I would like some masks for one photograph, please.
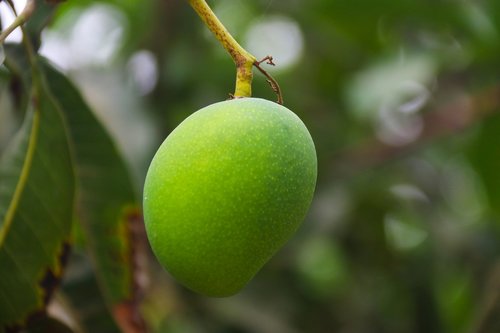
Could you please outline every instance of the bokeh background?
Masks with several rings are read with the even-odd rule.
[[[154,332],[191,333],[205,332],[258,333],[339,332],[344,333],[401,332],[500,332],[500,1],[496,0],[377,0],[214,0],[208,2],[239,42],[259,59],[272,54],[277,66],[265,68],[280,82],[286,106],[298,114],[309,129],[316,144],[319,166],[318,184],[310,212],[295,236],[238,295],[220,300],[199,296],[181,287],[151,259],[147,274],[138,278],[144,287],[142,311]],[[139,197],[148,164],[161,141],[186,117],[203,106],[226,99],[234,86],[235,69],[232,61],[184,0],[80,0],[63,2],[49,28],[44,31],[41,52],[73,79],[104,125],[110,130],[131,167]],[[116,328],[91,290],[93,285],[90,265],[83,259],[70,267],[64,285],[74,296],[73,307],[92,332],[116,332]],[[275,100],[275,96],[261,74],[255,72],[254,96]],[[0,146],[9,135],[9,112],[2,112],[0,120]],[[0,3],[2,21],[9,21],[4,4]]]

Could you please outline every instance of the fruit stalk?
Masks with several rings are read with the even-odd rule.
[[[217,17],[208,5],[205,0],[188,0],[189,3],[197,13],[205,24],[211,31],[231,56],[236,64],[236,69],[237,73],[236,78],[236,83],[234,95],[235,98],[242,97],[250,97],[252,93],[251,90],[251,86],[253,77],[252,68],[257,61],[255,57],[243,48],[233,37]]]

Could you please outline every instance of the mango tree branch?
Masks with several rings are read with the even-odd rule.
[[[233,96],[236,98],[241,97],[250,97],[252,93],[251,89],[253,76],[252,69],[254,65],[268,78],[269,82],[276,82],[272,77],[259,66],[260,64],[255,57],[243,48],[233,37],[216,16],[208,5],[205,0],[188,0],[189,4],[197,13],[205,24],[211,31],[234,60],[237,73],[235,91]],[[275,88],[277,84],[272,86],[278,96],[278,102],[282,105],[282,99],[280,90]]]

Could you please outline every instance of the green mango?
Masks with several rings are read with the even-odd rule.
[[[207,296],[222,297],[236,294],[284,244],[296,230],[303,220],[311,203],[317,178],[317,160],[314,144],[306,127],[296,115],[285,107],[263,99],[253,98],[240,98],[213,104],[199,110],[183,121],[164,141],[153,158],[145,180],[143,204],[145,226],[152,249],[162,266],[181,283],[192,290]]]

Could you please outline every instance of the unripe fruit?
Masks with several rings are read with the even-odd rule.
[[[144,219],[149,240],[153,250],[159,261],[176,279],[189,288],[207,296],[229,296],[239,291],[292,235],[303,220],[311,202],[315,186],[317,173],[317,163],[314,144],[308,131],[299,118],[287,108],[266,100],[254,98],[241,98],[210,105],[194,113],[178,126],[164,141],[152,161],[147,174],[144,190]]]

